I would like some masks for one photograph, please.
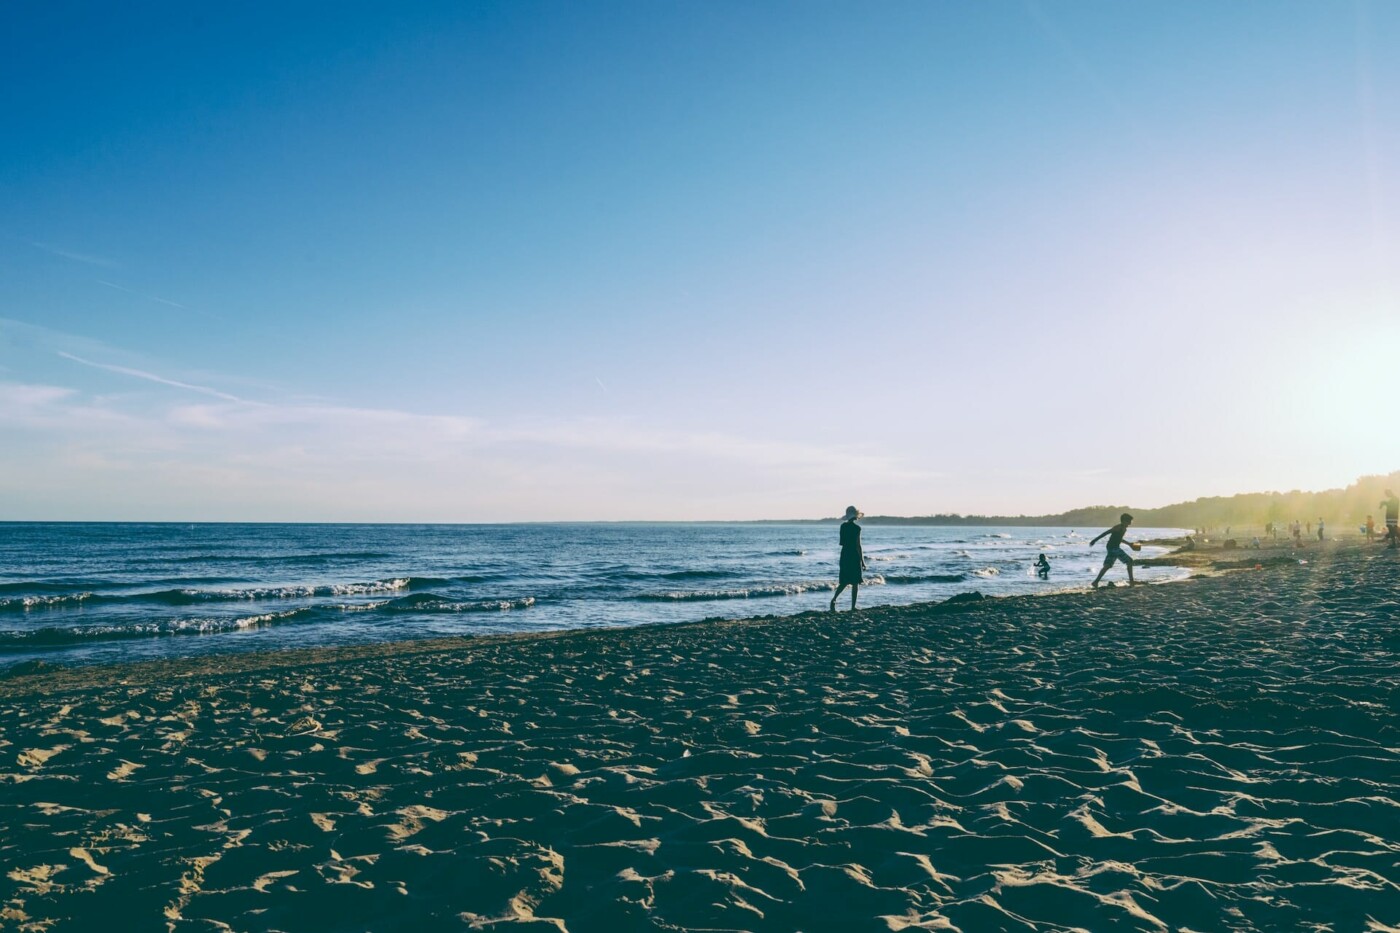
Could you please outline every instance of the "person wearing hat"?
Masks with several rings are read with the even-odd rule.
[[[1099,540],[1107,536],[1106,555],[1102,568],[1092,584],[1096,589],[1103,577],[1114,563],[1121,560],[1126,566],[1130,585],[1135,583],[1133,576],[1133,558],[1123,549],[1124,537],[1134,517],[1129,514],[1123,513],[1118,524],[1098,535],[1090,543],[1091,547]],[[1134,543],[1128,545],[1135,550],[1140,550],[1141,545]]]
[[[841,549],[838,586],[830,602],[830,611],[836,611],[836,601],[848,584],[852,588],[851,609],[855,610],[859,587],[865,565],[860,539],[860,526],[855,521],[863,515],[853,506],[849,506],[845,512],[843,523],[840,527],[840,541]]]

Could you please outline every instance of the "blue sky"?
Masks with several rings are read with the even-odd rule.
[[[4,5],[0,18],[0,384],[0,518],[479,520],[787,517],[837,514],[851,500],[868,512],[1045,511],[1099,502],[1147,505],[1242,490],[1331,486],[1400,465],[1392,374],[1400,344],[1399,183],[1400,7],[1377,3],[561,3]]]

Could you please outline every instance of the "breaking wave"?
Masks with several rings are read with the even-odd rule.
[[[788,583],[760,584],[743,588],[704,590],[684,590],[639,594],[631,598],[638,601],[659,602],[706,601],[792,596],[814,591],[830,591],[836,588],[835,582],[828,580]],[[887,582],[885,577],[878,575],[868,575],[861,585],[880,585]]]
[[[952,574],[921,574],[899,575],[884,575],[885,581],[890,584],[943,583],[953,583],[965,581],[967,575],[960,573]]]
[[[505,611],[527,608],[534,605],[536,599],[532,596],[508,599],[458,600],[431,593],[423,593],[354,608],[371,609],[390,612],[443,613],[459,613]]]
[[[57,593],[33,593],[29,595],[0,598],[0,612],[16,612],[84,606],[127,604],[154,604],[166,606],[182,606],[226,602],[365,596],[420,589],[453,582],[445,579],[426,577],[404,577],[386,580],[318,585],[301,585],[216,589],[181,588],[123,594],[95,593],[90,591]],[[43,588],[41,584],[28,586],[31,591]]]
[[[18,631],[0,631],[0,652],[47,646],[73,645],[92,641],[191,635],[208,635],[251,630],[303,621],[324,621],[344,613],[380,611],[403,613],[462,613],[499,612],[527,608],[535,604],[534,597],[464,601],[447,599],[430,593],[379,602],[310,606],[239,617],[174,619],[146,622],[54,626]]]

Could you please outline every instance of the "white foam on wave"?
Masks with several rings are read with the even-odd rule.
[[[395,592],[408,588],[411,582],[411,578],[396,578],[387,580],[323,585],[292,585],[276,587],[258,587],[239,589],[207,590],[185,590],[189,596],[200,598],[244,599],[248,600],[306,598],[321,596],[347,596],[368,595]]]
[[[466,600],[453,600],[431,597],[414,601],[412,596],[394,600],[388,600],[364,606],[358,605],[336,607],[356,611],[363,608],[380,609],[387,608],[396,612],[411,613],[463,613],[497,611],[505,611],[528,608],[535,604],[535,596],[502,599]]]
[[[814,591],[830,591],[836,589],[836,583],[827,580],[794,583],[762,584],[746,587],[718,590],[682,590],[643,594],[635,598],[644,601],[664,602],[669,601],[696,601],[761,598],[791,596]],[[885,576],[872,574],[864,577],[861,585],[882,585],[886,583]]]
[[[90,591],[70,594],[38,595],[21,597],[0,600],[0,608],[6,609],[19,608],[26,610],[42,608],[49,608],[67,605],[78,604],[91,598],[94,594]]]
[[[295,616],[304,610],[298,609],[280,611],[236,619],[229,628],[236,630],[245,630],[259,628],[274,624],[278,621]]]
[[[330,587],[331,594],[336,596],[357,595],[397,591],[407,588],[410,583],[410,578],[396,578],[391,580],[366,583],[337,584]]]

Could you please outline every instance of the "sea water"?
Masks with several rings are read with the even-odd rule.
[[[228,651],[337,645],[422,638],[638,625],[794,613],[828,608],[838,571],[838,527],[833,523],[679,523],[459,525],[0,523],[0,668],[36,658],[61,663],[108,662]],[[933,601],[974,590],[993,597],[1087,587],[1102,563],[1103,545],[1090,549],[1088,541],[1102,529],[896,526],[874,524],[862,529],[868,569],[859,600],[860,608]],[[1138,570],[1139,579],[1157,583],[1186,575],[1180,568],[1154,567]],[[1176,536],[1180,529],[1134,529],[1130,540]],[[1044,552],[1053,566],[1048,580],[1038,579],[1031,565]],[[1165,548],[1145,546],[1141,557],[1164,554]],[[1108,577],[1124,582],[1121,566]]]

